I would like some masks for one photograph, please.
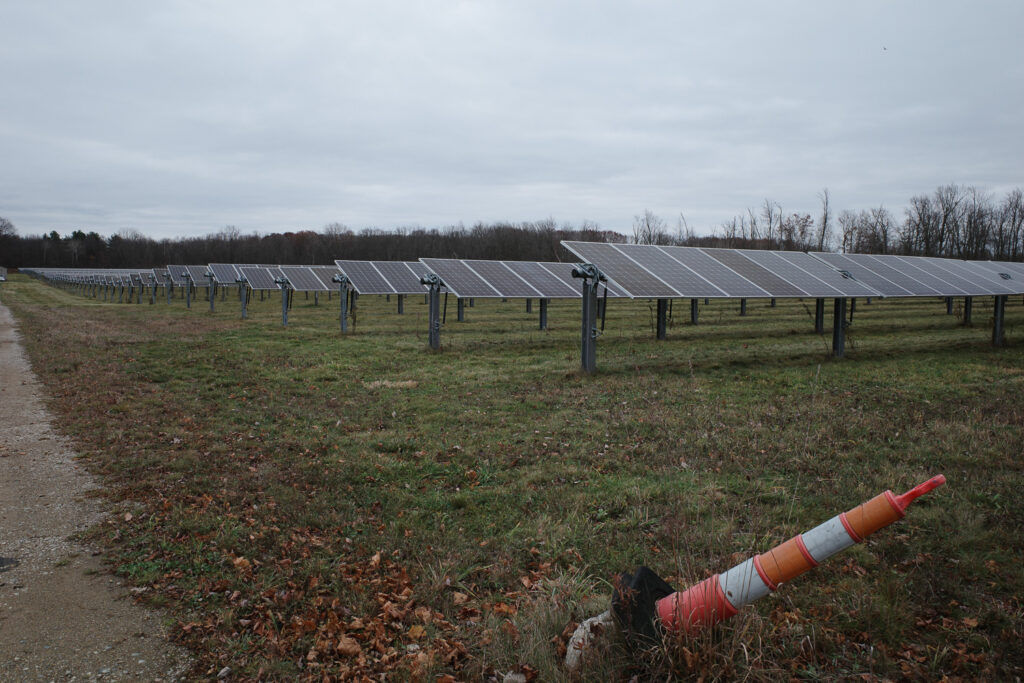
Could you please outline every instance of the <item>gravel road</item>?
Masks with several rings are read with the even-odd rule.
[[[128,589],[106,571],[97,552],[68,538],[102,519],[102,507],[84,495],[97,484],[76,462],[72,445],[55,432],[52,419],[41,399],[41,391],[19,342],[14,319],[7,308],[0,303],[0,681],[183,681],[191,665],[186,651],[166,641],[160,615],[132,602]]]

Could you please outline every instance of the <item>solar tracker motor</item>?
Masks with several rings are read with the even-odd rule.
[[[906,509],[915,499],[944,484],[945,476],[939,474],[898,496],[888,490],[852,509],[838,515],[809,531],[792,538],[766,552],[751,558],[722,573],[711,577],[681,592],[676,591],[647,567],[641,567],[633,574],[625,573],[619,576],[613,593],[611,614],[629,641],[646,645],[659,642],[663,636],[691,635],[735,615],[743,606],[764,596],[830,557],[861,541],[874,532],[904,517]],[[584,628],[598,619],[605,626],[612,620],[605,614],[583,623],[572,637],[566,659],[568,668],[577,668],[583,651],[594,639]]]

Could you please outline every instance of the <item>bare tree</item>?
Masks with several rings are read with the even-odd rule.
[[[0,217],[0,238],[15,237],[17,236],[17,230],[11,221],[4,217]]]
[[[825,251],[831,240],[831,224],[830,193],[826,186],[819,195],[822,207],[821,212],[821,216],[817,228],[817,251]]]
[[[935,246],[936,255],[943,256],[948,256],[958,251],[963,218],[964,192],[960,187],[954,184],[938,187],[935,193],[935,200],[939,216],[938,242]]]
[[[684,214],[681,211],[677,220],[677,228],[675,242],[678,244],[683,244],[694,243],[696,239],[696,235],[694,231],[690,226],[687,221]]]
[[[996,260],[1017,260],[1024,256],[1024,214],[1024,193],[1018,188],[1007,194],[997,211],[995,222],[995,228],[992,238],[993,243],[992,252]]]
[[[656,244],[663,245],[671,243],[671,239],[665,227],[665,223],[662,219],[649,209],[645,209],[644,213],[634,217],[633,232],[634,243],[639,244]]]
[[[776,223],[781,222],[781,206],[775,202],[765,198],[761,210],[761,215],[765,222],[765,226],[768,248],[773,248],[774,244]]]
[[[849,210],[843,210],[838,217],[838,221],[842,236],[841,253],[854,253],[857,242],[857,234],[859,223],[857,214]]]
[[[965,192],[966,198],[964,205],[962,232],[959,242],[960,250],[957,256],[967,259],[983,259],[988,257],[987,249],[994,227],[993,225],[996,212],[992,196],[974,187],[968,187]]]

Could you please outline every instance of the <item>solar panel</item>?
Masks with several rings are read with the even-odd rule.
[[[738,274],[698,248],[664,246],[658,248],[670,255],[676,260],[713,282],[717,287],[733,298],[747,298],[770,297],[769,293]]]
[[[183,275],[187,271],[187,267],[183,265],[168,265],[167,268],[172,284],[179,286],[184,286],[189,280]]]
[[[718,298],[728,296],[723,290],[667,252],[653,245],[616,245],[617,249],[653,273],[683,296]]]
[[[784,280],[777,275],[752,261],[737,250],[712,248],[707,248],[703,251],[768,292],[773,297],[800,297],[809,296],[806,292]]]
[[[199,287],[209,286],[209,278],[205,275],[208,271],[208,267],[204,265],[189,265],[185,267],[188,271],[192,279],[194,286]]]
[[[460,260],[456,259],[447,259],[425,258],[420,261],[432,272],[437,274],[448,289],[459,298],[501,298],[502,294]]]
[[[780,257],[779,252],[769,251],[741,250],[743,255],[757,264],[810,296],[817,298],[843,297],[844,293],[840,290],[827,284],[818,278],[798,267],[792,262]],[[837,277],[841,279],[841,275],[836,273]]]
[[[427,273],[428,269],[418,261],[407,262],[403,261],[376,261],[372,263],[398,294],[423,294],[425,289],[420,280],[421,276]]]
[[[528,281],[538,291],[540,298],[577,298],[581,296],[582,287],[574,287],[547,269],[544,264],[537,262],[531,262],[509,261],[505,262],[505,266]]]
[[[1024,293],[1024,271],[1024,264],[1014,262],[994,261],[968,261],[967,264],[985,272],[995,279],[1013,290],[1015,294]]]
[[[464,264],[483,279],[487,284],[496,289],[501,297],[516,298],[531,298],[540,297],[540,292],[532,286],[520,275],[510,269],[502,261],[482,260],[475,260],[471,261],[463,260]]]
[[[563,241],[565,247],[585,262],[594,263],[605,276],[632,298],[676,298],[682,295],[617,249],[615,245],[602,243]]]
[[[334,290],[338,289],[338,283],[334,282],[333,277],[340,274],[340,270],[335,266],[310,266],[312,271],[329,290]]]
[[[346,275],[350,281],[354,290],[360,295],[379,294],[392,294],[397,292],[375,266],[373,262],[367,261],[335,260],[335,262],[340,271]],[[420,292],[424,291],[421,286]]]
[[[855,258],[862,259],[869,267],[885,277],[896,282],[906,289],[910,289],[914,294],[921,295],[959,296],[966,293],[963,289],[955,285],[948,278],[941,278],[921,267],[917,267],[897,256],[858,254]]]
[[[825,252],[815,252],[810,255],[822,260],[840,270],[851,274],[853,278],[863,283],[883,296],[903,297],[914,296],[913,292],[880,275],[870,268],[861,260],[854,260],[850,254],[843,255]]]
[[[930,257],[902,257],[916,265],[924,263],[937,270],[949,275],[938,275],[948,280],[951,276],[959,279],[953,283],[972,295],[1001,295],[1014,293],[1014,289],[999,281],[987,277],[982,270],[973,268],[968,262],[954,259],[945,259]]]
[[[236,266],[232,264],[227,264],[217,263],[215,264],[209,264],[208,268],[213,274],[215,282],[219,284],[235,284],[239,276]]]
[[[308,266],[282,266],[281,270],[284,276],[289,281],[290,287],[296,291],[325,291],[328,289]]]
[[[573,277],[572,273],[576,266],[574,263],[556,262],[539,262],[544,269],[556,276],[576,292],[576,297],[582,297],[582,288],[580,279]],[[601,296],[604,296],[606,291],[609,298],[630,298],[628,294],[623,290],[617,287],[614,283],[606,282],[601,284],[602,289]]]
[[[852,275],[845,275],[835,268],[803,252],[795,252],[781,251],[779,252],[772,252],[776,257],[789,262],[833,288],[840,292],[840,296],[849,297],[876,297],[880,294],[866,285],[857,281]],[[819,296],[815,298],[829,298]]]
[[[280,288],[267,268],[259,267],[252,267],[242,266],[241,271],[242,277],[246,280],[250,288],[254,290],[276,290]]]

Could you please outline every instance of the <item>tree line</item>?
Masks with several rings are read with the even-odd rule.
[[[159,267],[171,264],[233,263],[327,265],[339,258],[359,260],[416,260],[423,257],[479,259],[508,259],[546,261],[571,260],[571,256],[560,245],[561,240],[604,241],[626,241],[626,235],[601,230],[594,224],[557,226],[551,219],[538,222],[478,224],[471,227],[453,226],[438,230],[410,229],[354,231],[339,223],[328,225],[318,232],[310,230],[265,234],[243,234],[233,226],[202,237],[154,240],[134,230],[120,232],[106,239],[94,232],[75,231],[63,237],[55,231],[45,235],[20,237],[14,230],[0,235],[0,262],[10,267],[53,267],[76,268]]]
[[[972,186],[944,185],[932,193],[913,196],[901,220],[884,206],[857,211],[844,210],[835,215],[827,188],[819,194],[820,208],[817,216],[798,212],[786,214],[778,202],[766,199],[758,209],[751,209],[724,222],[709,235],[696,235],[681,215],[674,233],[669,230],[664,220],[648,211],[634,219],[633,242],[695,246],[910,255],[980,260],[1024,261],[1024,193],[1017,188],[999,199]]]
[[[156,240],[130,229],[105,238],[96,233],[77,230],[63,237],[55,231],[42,235],[21,237],[13,224],[0,216],[0,264],[9,267],[56,267],[77,268],[156,267],[171,264],[238,263],[271,264],[330,264],[337,258],[360,260],[415,260],[421,257],[553,261],[575,260],[560,244],[561,240],[623,242],[670,245],[916,255],[969,259],[1024,260],[1024,193],[1016,188],[1000,198],[971,186],[943,185],[932,193],[913,196],[901,219],[883,206],[859,211],[844,210],[836,214],[827,188],[818,195],[820,207],[816,215],[798,212],[786,213],[778,202],[766,198],[760,206],[730,218],[706,235],[698,235],[680,213],[673,231],[666,220],[648,209],[634,218],[631,235],[605,230],[593,222],[557,225],[553,220],[451,226],[441,229],[372,229],[355,231],[337,222],[320,229],[266,234],[243,234],[232,225],[207,236]]]

